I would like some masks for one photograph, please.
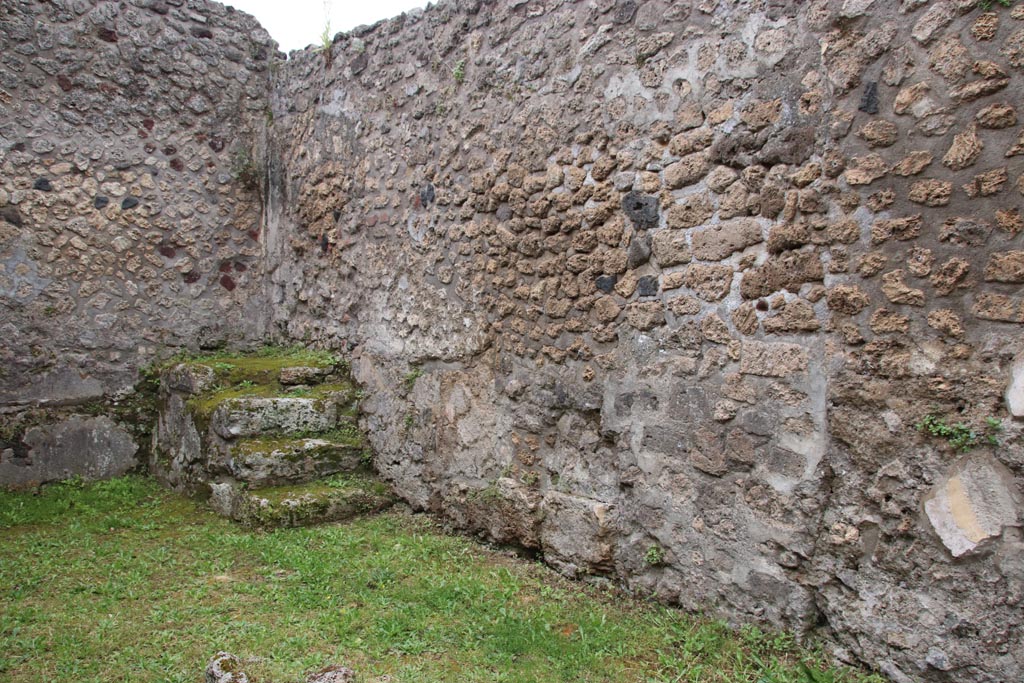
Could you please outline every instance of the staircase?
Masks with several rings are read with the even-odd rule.
[[[159,374],[159,409],[150,465],[151,472],[171,487],[190,494],[208,496],[214,511],[253,527],[291,527],[339,521],[385,509],[397,500],[371,469],[371,454],[356,421],[360,392],[353,383],[345,363],[325,353],[296,350],[273,350],[250,355],[219,355],[167,365]]]

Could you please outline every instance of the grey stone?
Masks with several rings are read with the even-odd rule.
[[[224,401],[214,411],[210,420],[211,429],[224,439],[251,437],[270,432],[296,433],[326,431],[337,424],[338,414],[337,405],[330,400],[303,398],[238,398]]]
[[[88,417],[75,415],[59,423],[33,427],[24,432],[23,443],[26,449],[22,457],[17,457],[12,449],[5,450],[0,458],[0,486],[21,487],[62,480],[77,476],[89,480],[105,479],[123,475],[139,464],[136,455],[139,448],[128,431],[107,417]]]
[[[205,683],[249,683],[248,675],[242,670],[242,661],[236,656],[223,651],[217,653],[210,661],[205,670],[204,677]]]
[[[1020,354],[1013,361],[1010,368],[1010,379],[1005,394],[1005,401],[1008,412],[1015,418],[1024,418],[1024,354]]]

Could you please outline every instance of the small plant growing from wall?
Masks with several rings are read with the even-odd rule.
[[[460,60],[456,62],[452,69],[452,76],[456,82],[460,84],[464,81],[465,77],[465,60]]]
[[[262,172],[249,149],[244,147],[237,147],[234,152],[232,158],[231,172],[233,177],[245,188],[253,191],[260,192],[262,188]]]
[[[323,55],[326,67],[330,68],[332,61],[332,52],[333,42],[330,30],[330,22],[328,19],[320,35],[319,43],[315,50]]]
[[[992,8],[996,4],[1006,7],[1010,7],[1014,4],[1014,0],[982,0],[978,6],[983,10],[988,10]]]
[[[657,544],[652,544],[647,549],[644,556],[644,560],[647,565],[654,567],[660,566],[665,563],[665,554],[663,549]]]
[[[942,417],[935,414],[928,414],[914,426],[917,431],[938,438],[944,439],[957,451],[965,453],[977,446],[982,439],[991,445],[1000,445],[996,434],[1003,428],[1000,420],[992,416],[986,417],[984,430],[980,430],[963,423],[948,424]]]

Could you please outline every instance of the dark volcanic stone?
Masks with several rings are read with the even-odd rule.
[[[428,182],[420,189],[419,196],[422,206],[426,206],[435,201],[436,195],[434,186]]]
[[[99,209],[106,207],[109,203],[109,198],[105,196],[100,195],[95,197],[93,202],[94,208]]]
[[[655,196],[643,194],[632,190],[624,196],[622,203],[623,209],[627,215],[638,229],[649,229],[657,226],[659,217],[659,199]]]
[[[858,109],[869,114],[875,114],[879,113],[878,84],[876,81],[865,82],[864,91]]]
[[[116,43],[118,39],[117,33],[112,29],[104,27],[97,28],[97,35],[100,40],[111,43]]]
[[[51,183],[48,179],[44,178],[38,178],[34,183],[33,187],[37,190],[45,192],[50,192],[53,188]]]
[[[638,268],[649,261],[651,253],[651,237],[646,234],[642,235],[634,235],[630,242],[627,253],[627,266],[631,269]]]
[[[135,208],[139,204],[139,200],[134,197],[126,197],[121,204],[121,208],[124,210]]]
[[[357,75],[366,69],[368,65],[368,56],[366,52],[362,52],[354,59],[350,62],[349,67],[353,75]]]
[[[657,276],[649,275],[639,278],[638,285],[639,296],[644,297],[648,297],[657,296],[659,285]]]
[[[13,206],[7,206],[0,209],[0,217],[7,222],[16,227],[22,227],[23,221],[19,211]]]
[[[617,282],[617,276],[613,275],[601,275],[596,280],[596,287],[601,291],[607,293],[612,292]]]

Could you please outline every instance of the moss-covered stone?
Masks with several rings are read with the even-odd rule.
[[[308,484],[262,488],[248,491],[231,484],[211,484],[211,504],[217,512],[249,527],[266,528],[295,527],[342,521],[361,515],[378,512],[393,505],[397,499],[384,482],[367,473],[351,473]]]

